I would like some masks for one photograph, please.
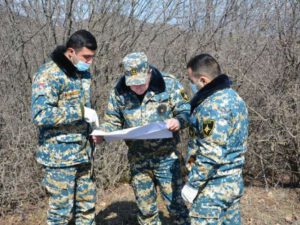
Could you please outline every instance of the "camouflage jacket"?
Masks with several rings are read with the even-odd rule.
[[[188,182],[194,187],[198,189],[210,179],[222,176],[237,174],[241,173],[244,162],[244,154],[246,150],[248,131],[248,114],[245,102],[239,96],[234,90],[230,88],[230,79],[225,75],[220,75],[196,94],[191,101],[191,115],[190,120],[191,124],[190,133],[190,139],[188,144],[187,165],[190,171],[188,177]]]
[[[169,74],[162,73],[152,66],[152,72],[151,79],[149,87],[142,101],[140,101],[138,97],[125,83],[125,76],[121,77],[117,84],[110,94],[108,105],[104,118],[104,122],[101,126],[103,130],[111,131],[144,125],[158,121],[164,121],[170,118],[175,118],[179,120],[181,129],[188,126],[190,107],[187,96],[184,91],[183,87],[179,81],[173,76]],[[142,140],[131,140],[125,141],[129,148],[129,154],[150,154],[154,153],[162,154],[165,152],[175,151],[177,142],[179,141],[178,133],[174,133],[174,138],[166,139]]]
[[[32,114],[33,122],[39,127],[39,144],[36,155],[38,162],[46,166],[55,167],[62,167],[74,165],[82,163],[89,162],[91,157],[91,146],[88,140],[89,130],[89,126],[83,119],[83,106],[90,107],[90,92],[91,76],[89,72],[78,72],[74,66],[64,55],[65,48],[59,46],[51,55],[51,60],[40,67],[37,73],[34,75],[32,87]]]

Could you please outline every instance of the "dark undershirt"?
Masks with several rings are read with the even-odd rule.
[[[136,95],[138,98],[140,102],[140,104],[141,104],[145,96],[146,92],[145,93],[141,95],[137,95],[136,93]]]
[[[139,100],[140,104],[141,104],[148,90],[146,90],[144,94],[140,95],[136,94],[135,92],[130,89],[130,92],[137,96],[137,97]]]

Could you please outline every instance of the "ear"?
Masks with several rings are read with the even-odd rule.
[[[69,57],[73,54],[75,50],[72,48],[67,48],[66,52]]]
[[[200,80],[203,84],[207,85],[206,84],[210,83],[211,79],[208,77],[204,75],[200,77]]]

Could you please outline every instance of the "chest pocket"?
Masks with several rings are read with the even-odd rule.
[[[149,100],[146,105],[146,111],[149,116],[152,117],[151,122],[153,122],[167,119],[173,117],[172,114],[172,107],[169,100],[169,95],[165,92],[160,94],[155,95],[150,99]]]
[[[80,90],[76,90],[77,89],[73,90],[69,90],[65,92],[63,92],[60,96],[59,106],[70,105],[79,104],[81,100],[81,95]]]
[[[140,102],[136,99],[134,99],[129,96],[130,97],[125,98],[124,103],[123,101],[120,107],[125,121],[124,122],[124,128],[142,125],[141,120],[141,111]]]

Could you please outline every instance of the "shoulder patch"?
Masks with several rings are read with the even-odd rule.
[[[188,96],[183,88],[181,88],[180,91],[180,93],[184,100],[187,102],[189,101],[189,97]]]
[[[211,135],[215,126],[215,120],[209,119],[205,120],[203,122],[203,127],[202,129],[205,136],[206,137]]]

